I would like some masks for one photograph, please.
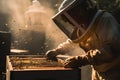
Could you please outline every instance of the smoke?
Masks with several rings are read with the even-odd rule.
[[[23,14],[26,9],[29,4],[30,6],[30,0],[3,0],[1,1],[2,5],[1,4],[2,8],[2,11],[5,13],[9,14],[10,18],[9,17],[9,22],[11,26],[10,27],[16,26],[18,29],[18,26],[23,27],[24,23],[25,18],[24,20],[24,14]]]
[[[6,13],[4,14],[8,14],[9,18],[8,16],[8,22],[5,24],[9,27],[11,34],[12,32],[12,48],[17,48],[26,47],[22,45],[25,45],[30,46],[32,45],[29,45],[29,41],[35,39],[31,34],[28,33],[30,32],[26,32],[23,30],[27,30],[32,29],[30,30],[40,32],[41,30],[42,29],[38,27],[36,28],[32,27],[30,29],[28,25],[28,29],[26,26],[26,22],[25,13],[32,4],[32,0],[1,0],[0,2],[1,12]],[[42,14],[41,19],[42,20],[38,20],[42,23],[42,26],[46,28],[45,33],[46,39],[44,43],[45,45],[45,47],[49,47],[49,49],[54,48],[59,44],[67,39],[67,38],[63,33],[63,32],[58,29],[58,28],[53,22],[51,18],[55,13],[55,6],[58,4],[50,5],[56,2],[58,1],[51,1],[51,3],[47,2],[43,2],[48,0],[45,0],[40,2],[41,4],[41,7],[43,7],[43,12],[44,10],[45,14]],[[37,47],[39,47],[40,46],[38,46],[34,48],[42,49]],[[35,45],[40,45],[41,43],[39,44],[35,43]],[[32,42],[38,41],[37,40],[36,40],[34,41]],[[32,49],[33,47],[29,48]],[[37,19],[37,18],[38,17],[34,18]],[[39,41],[39,42],[43,42],[41,41]],[[46,3],[44,4],[41,3]],[[27,48],[22,48],[25,49]],[[37,39],[39,38],[35,38]],[[24,44],[21,44],[22,43]]]
[[[55,15],[58,10],[58,8],[60,5],[60,3],[64,0],[58,0],[60,1],[54,0],[43,0],[45,1],[41,0],[39,1],[42,2],[43,2],[43,7],[45,8],[47,17],[48,17],[48,19],[46,22],[44,18],[43,21],[44,19],[44,24],[47,24],[46,27],[47,25],[46,30],[46,41],[50,48],[50,49],[53,48],[57,47],[59,44],[65,41],[66,41],[67,37],[57,26],[58,25],[54,25],[56,24],[52,21],[51,17]]]
[[[9,28],[12,35],[12,41],[10,42],[14,43],[13,42],[17,44],[15,47],[18,45],[19,47],[20,45],[17,40],[18,39],[20,39],[23,35],[20,34],[21,28],[22,30],[25,26],[25,22],[24,13],[27,8],[30,4],[31,3],[30,0],[2,0],[0,1],[1,3],[1,7],[0,5],[2,12],[3,12],[9,16],[8,19],[7,25]]]
[[[12,31],[13,34],[16,34],[18,30],[20,30],[22,27],[23,29],[25,24],[24,13],[28,5],[30,5],[30,0],[1,0],[1,2],[0,0],[1,4],[0,8],[1,6],[1,11],[9,15],[7,26],[9,27],[10,31]]]

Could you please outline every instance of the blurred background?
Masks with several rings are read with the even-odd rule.
[[[66,40],[67,37],[59,30],[53,22],[51,18],[58,10],[58,8],[63,0],[0,0],[0,31],[6,31],[11,33],[11,46],[12,52],[27,52],[25,51],[18,51],[21,50],[25,50],[29,51],[29,54],[44,54],[47,50],[55,48],[60,43]],[[120,11],[119,9],[120,5],[120,0],[96,0],[99,5],[100,9],[104,9],[110,12],[119,20],[119,15],[118,15]]]
[[[29,54],[43,54],[49,49],[51,49],[55,47],[61,42],[63,42],[66,38],[66,37],[56,26],[52,21],[51,17],[56,13],[58,8],[60,4],[63,0],[0,0],[0,31],[6,31],[11,33],[11,46],[12,52],[25,52],[25,50],[29,51]]]

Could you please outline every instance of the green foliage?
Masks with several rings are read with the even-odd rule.
[[[119,8],[120,8],[120,0],[96,0],[99,5],[99,8],[104,9],[110,12],[112,12]]]
[[[120,0],[96,0],[98,4],[99,8],[107,11],[111,13],[112,13],[112,15],[116,18],[119,23],[120,23],[120,18],[119,20],[120,16]]]

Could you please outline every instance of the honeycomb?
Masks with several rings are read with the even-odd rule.
[[[47,60],[46,58],[42,58],[36,57],[37,58],[33,57],[24,57],[12,56],[11,58],[10,56],[10,61],[14,70],[21,69],[38,69],[42,67],[63,67],[63,64],[59,62],[55,61]]]

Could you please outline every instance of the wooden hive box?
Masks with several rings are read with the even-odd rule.
[[[13,55],[9,55],[11,56],[7,56],[6,65],[7,65],[6,70],[6,80],[80,80],[81,78],[81,70],[79,69],[64,68],[62,65],[57,62],[52,62],[48,61],[48,63],[45,58],[41,58],[43,57],[36,55],[38,56],[33,55],[35,56],[29,55],[30,56],[26,55],[28,56],[22,55],[24,56],[20,55],[22,56],[16,55],[17,56]]]

